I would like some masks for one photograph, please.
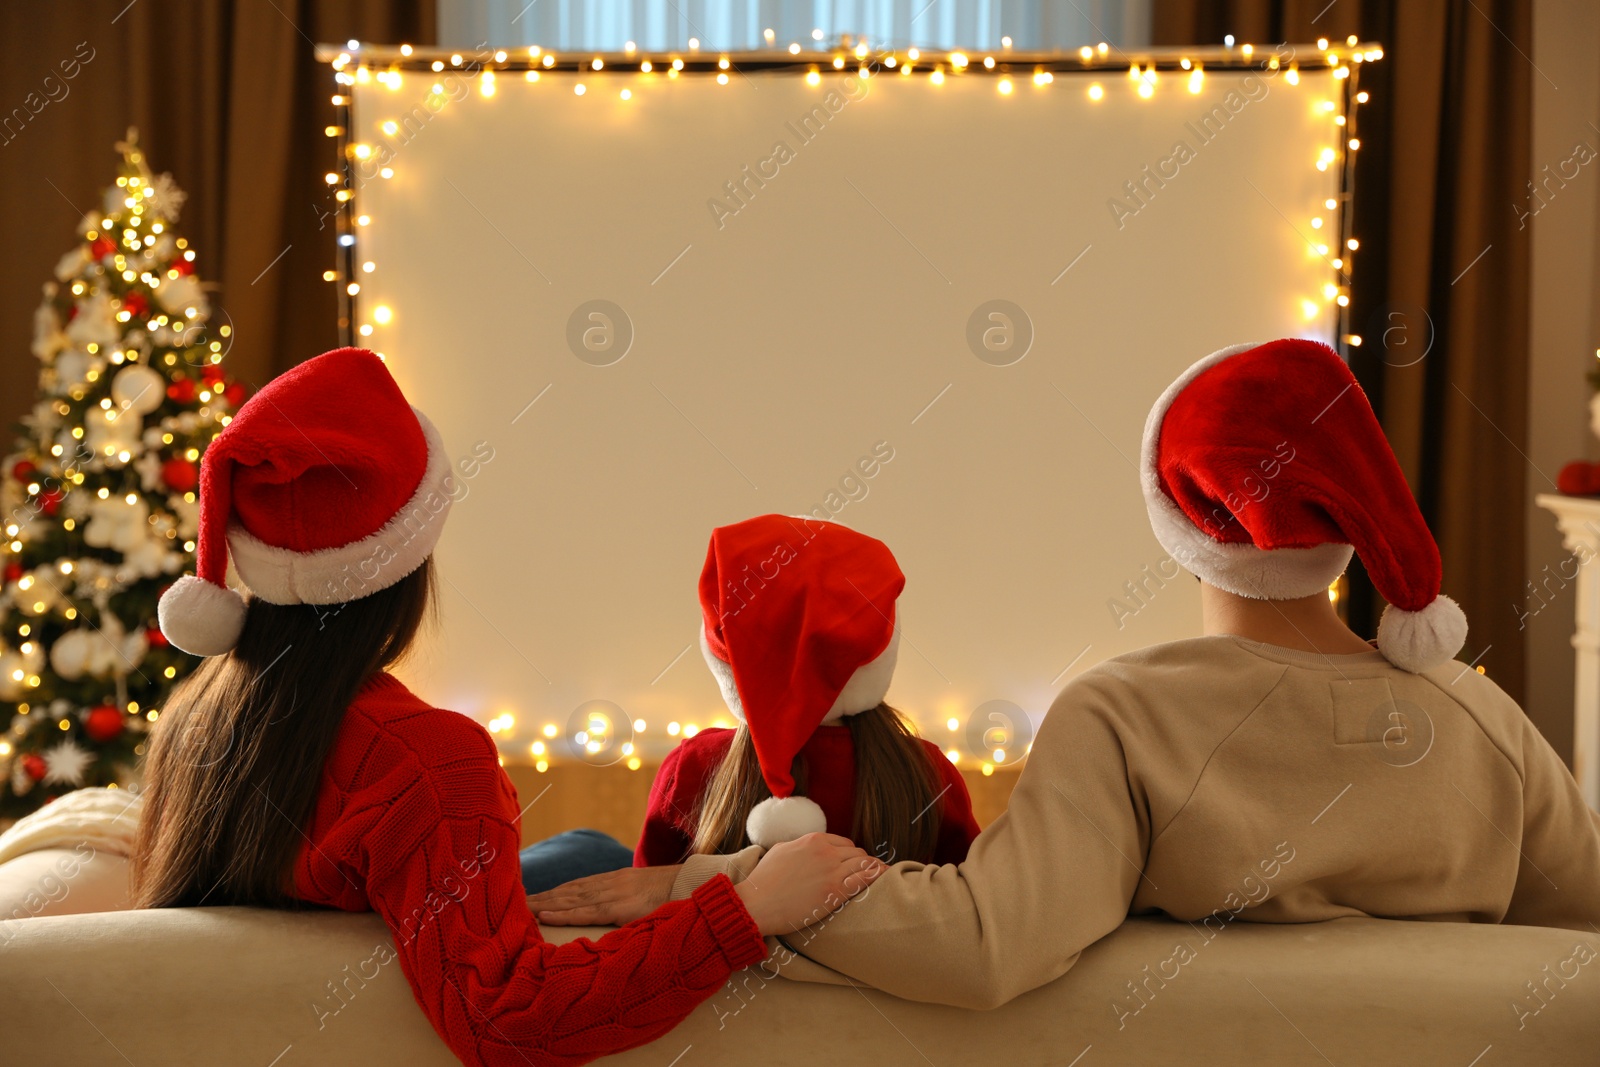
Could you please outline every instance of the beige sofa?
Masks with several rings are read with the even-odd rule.
[[[1290,926],[1232,924],[1209,941],[1187,924],[1140,918],[1089,948],[1066,976],[989,1013],[909,1003],[872,990],[761,979],[747,971],[662,1040],[604,1062],[633,1067],[697,1067],[708,1064],[810,1067],[816,1063],[1086,1067],[1175,1064],[1443,1064],[1461,1067],[1600,1064],[1600,934],[1531,928],[1357,920]],[[55,849],[30,852],[0,865],[0,915],[28,915],[0,922],[0,972],[5,982],[0,1061],[33,1067],[86,1064],[433,1067],[457,1062],[427,1024],[397,966],[379,964],[390,936],[375,914],[298,914],[239,908],[126,911],[126,898],[125,859],[108,851]],[[554,941],[604,932],[551,929]]]

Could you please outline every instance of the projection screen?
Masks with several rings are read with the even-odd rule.
[[[661,754],[680,730],[729,719],[700,655],[696,587],[712,527],[768,512],[826,516],[886,541],[906,572],[899,665],[889,700],[971,767],[995,740],[967,727],[978,708],[1023,708],[1034,725],[1068,680],[1107,657],[1199,633],[1197,583],[1167,558],[1150,531],[1135,469],[1145,414],[1165,385],[1191,362],[1225,345],[1297,334],[1337,343],[1349,266],[1347,161],[1353,68],[1308,49],[1216,54],[1060,57],[1041,62],[872,55],[731,57],[691,56],[680,75],[667,56],[518,57],[354,54],[338,66],[347,112],[341,217],[351,342],[381,351],[412,401],[437,424],[459,469],[459,494],[437,553],[444,627],[405,675],[430,700],[502,726],[508,753],[544,740],[551,758]],[[571,746],[591,706],[612,709],[600,754]]]

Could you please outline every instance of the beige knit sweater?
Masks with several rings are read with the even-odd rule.
[[[797,957],[781,973],[801,980],[840,981],[841,974],[905,998],[975,1008],[992,1007],[1052,980],[1071,967],[1080,951],[1135,914],[1158,912],[1193,923],[1192,954],[1238,921],[1292,923],[1356,915],[1448,921],[1501,922],[1600,931],[1600,815],[1586,807],[1569,772],[1516,704],[1491,681],[1458,662],[1416,676],[1392,667],[1379,652],[1327,656],[1226,636],[1211,636],[1149,648],[1102,663],[1067,686],[1047,714],[1004,814],[982,833],[960,866],[902,862],[821,926],[785,939]],[[740,879],[761,852],[754,848],[730,857],[692,857],[678,877],[673,895],[684,895],[720,869]]]

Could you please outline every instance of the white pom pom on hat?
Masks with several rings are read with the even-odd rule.
[[[1323,593],[1344,570],[1353,552],[1359,555],[1378,592],[1390,603],[1378,626],[1377,648],[1397,667],[1417,674],[1450,661],[1465,643],[1468,623],[1457,603],[1441,595],[1442,567],[1438,549],[1366,397],[1345,363],[1326,345],[1300,338],[1226,347],[1196,362],[1165,390],[1147,417],[1141,452],[1141,482],[1154,533],[1176,562],[1216,587],[1251,599],[1294,599]]]
[[[1387,658],[1398,667],[1414,673],[1420,673],[1450,661],[1464,645],[1468,630],[1468,623],[1464,613],[1457,603],[1447,596],[1439,595],[1419,611],[1407,611],[1391,604],[1385,608],[1380,620],[1377,637],[1378,646]]]
[[[765,848],[815,832],[826,831],[826,817],[820,806],[810,799],[802,796],[766,797],[752,809],[747,819],[746,830],[751,842]]]
[[[248,611],[246,599],[226,585],[230,554],[245,591],[258,600],[280,605],[345,603],[390,587],[421,567],[437,543],[453,497],[451,465],[437,431],[421,412],[410,406],[379,356],[365,349],[343,348],[310,359],[272,381],[248,400],[206,450],[201,466],[195,575],[181,578],[162,594],[157,610],[161,630],[173,646],[196,656],[223,655],[236,646]]]
[[[247,608],[244,598],[232,589],[188,575],[179,578],[162,596],[158,604],[158,618],[161,632],[171,644],[192,655],[207,657],[224,654],[236,646],[244,624]]]

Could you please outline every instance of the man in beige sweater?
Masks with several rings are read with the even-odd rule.
[[[1600,931],[1600,816],[1586,807],[1570,774],[1513,700],[1470,666],[1452,660],[1465,638],[1465,618],[1439,590],[1439,556],[1362,392],[1334,352],[1309,341],[1226,348],[1192,367],[1157,402],[1146,428],[1142,472],[1153,525],[1167,551],[1202,579],[1204,636],[1126,654],[1085,672],[1056,698],[1038,734],[1005,813],[981,834],[960,866],[900,862],[824,925],[790,938],[777,952],[787,976],[828,981],[842,975],[910,999],[974,1008],[992,1007],[1060,976],[1083,950],[1132,914],[1161,913],[1192,922],[1208,944],[1236,921],[1303,922],[1349,916],[1512,923]],[[693,856],[680,868],[636,869],[574,883],[534,903],[545,922],[618,922],[646,912],[668,894],[682,897],[718,871],[748,875],[761,851],[755,847],[733,856]],[[1374,647],[1342,624],[1324,591],[1347,564],[1354,545],[1389,604]]]

